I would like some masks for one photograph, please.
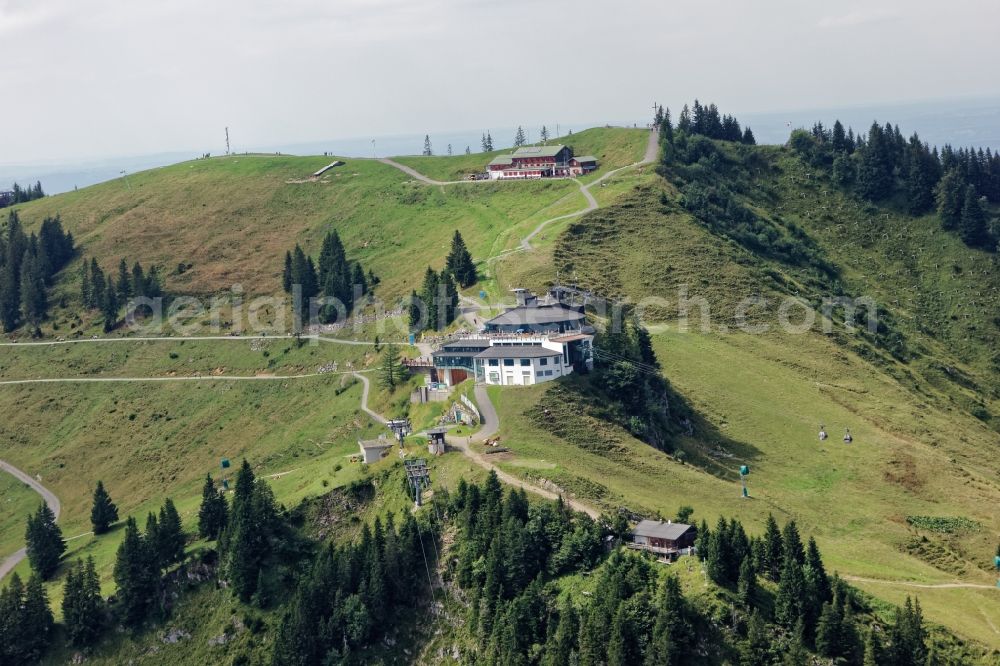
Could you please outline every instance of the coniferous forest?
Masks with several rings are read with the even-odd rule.
[[[907,599],[901,608],[877,611],[869,598],[826,570],[815,540],[801,536],[793,520],[780,527],[771,516],[762,535],[748,535],[739,521],[720,517],[713,529],[702,520],[697,537],[697,553],[669,566],[620,545],[630,527],[623,513],[594,520],[559,501],[531,501],[522,489],[504,489],[494,472],[481,485],[460,480],[453,494],[439,489],[422,511],[376,517],[350,540],[318,540],[308,527],[309,501],[290,511],[276,504],[269,486],[243,461],[231,500],[207,476],[197,525],[184,526],[170,498],[141,525],[132,515],[125,518],[114,567],[115,597],[102,597],[92,559],[67,563],[61,621],[57,626],[41,581],[58,565],[62,549],[31,561],[33,573],[26,586],[16,574],[0,593],[0,665],[34,663],[50,651],[55,636],[75,649],[96,650],[116,631],[136,635],[163,625],[183,596],[217,579],[214,594],[231,596],[245,606],[255,634],[253,664],[366,664],[366,650],[379,643],[399,624],[416,623],[445,628],[456,660],[480,664],[600,665],[718,663],[763,664],[809,664],[816,654],[839,664],[883,664],[911,666],[943,662],[923,620],[919,601]],[[394,483],[391,472],[338,491],[368,502],[378,493],[374,486]],[[31,518],[28,529],[36,548],[49,521],[40,513]],[[194,530],[214,543],[189,555],[185,549]],[[95,511],[114,505],[101,483],[94,495]],[[710,593],[701,592],[703,578],[714,585]],[[250,654],[235,658],[249,664]]]
[[[72,234],[64,230],[58,217],[44,219],[37,235],[33,232],[29,235],[24,232],[17,211],[10,211],[4,232],[0,237],[0,323],[5,331],[10,332],[23,325],[30,326],[35,332],[47,315],[49,306],[49,290],[57,273],[74,257],[75,249]]]
[[[337,231],[333,230],[324,237],[320,254],[316,262],[304,252],[300,245],[296,244],[294,250],[286,252],[282,274],[282,289],[291,295],[295,286],[299,287],[303,304],[308,303],[309,299],[319,297],[335,299],[344,307],[345,312],[339,313],[335,305],[326,305],[319,311],[322,323],[331,323],[338,320],[339,314],[348,315],[379,282],[378,277],[370,270],[366,273],[360,262],[353,262],[348,259],[342,242]]]

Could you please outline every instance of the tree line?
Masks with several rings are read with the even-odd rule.
[[[809,664],[814,653],[840,664],[915,666],[940,663],[928,641],[919,603],[908,599],[888,623],[877,619],[863,596],[837,577],[828,575],[814,539],[804,543],[793,520],[780,527],[771,515],[761,536],[748,536],[738,520],[720,518],[713,530],[703,520],[697,534],[697,553],[706,575],[721,588],[711,597],[686,598],[679,578],[670,571],[664,577],[650,555],[604,546],[630,534],[624,514],[594,520],[567,507],[561,500],[529,502],[524,489],[504,489],[494,471],[479,485],[460,480],[452,494],[441,489],[420,516],[406,511],[398,522],[392,515],[362,527],[359,539],[343,545],[316,542],[294,530],[299,518],[276,505],[269,486],[243,461],[230,504],[208,475],[203,489],[198,531],[204,538],[217,538],[218,575],[239,600],[262,608],[279,607],[270,662],[285,665],[353,662],[408,613],[423,612],[437,580],[451,588],[464,607],[455,629],[466,638],[463,659],[487,665],[678,665],[705,659],[755,666],[774,663]],[[102,597],[92,558],[68,565],[62,605],[67,640],[75,647],[93,646],[116,620],[130,628],[164,616],[170,600],[163,573],[184,558],[185,534],[173,503],[168,498],[142,531],[133,517],[127,517],[113,570],[117,591],[112,604]],[[53,624],[41,573],[34,571],[26,586],[16,575],[0,594],[0,663],[33,663],[50,643]],[[94,492],[93,524],[118,514],[102,484]],[[556,581],[581,572],[593,572],[592,591],[581,593]],[[454,539],[447,549],[440,539],[445,528]],[[678,516],[687,519],[692,509],[684,507]]]
[[[136,261],[130,269],[125,258],[120,259],[117,270],[117,277],[104,271],[94,257],[88,262],[85,257],[79,269],[80,289],[81,302],[85,309],[96,310],[102,312],[105,333],[112,330],[118,325],[120,309],[128,305],[130,299],[147,298],[156,298],[164,295],[158,270],[155,266],[147,271]]]
[[[994,153],[989,149],[957,148],[946,144],[940,151],[921,140],[916,132],[906,140],[897,125],[872,123],[866,135],[856,134],[837,120],[830,129],[817,122],[810,130],[794,130],[788,144],[811,165],[829,170],[835,182],[868,200],[876,202],[898,197],[903,207],[914,216],[937,211],[944,229],[955,232],[969,246],[995,251],[1000,232],[996,222],[991,223],[987,203],[1000,204],[1000,153]]]
[[[35,184],[24,187],[15,182],[12,186],[10,191],[4,192],[0,192],[0,208],[27,202],[44,197],[45,195],[39,180]]]
[[[360,262],[353,262],[347,259],[345,249],[337,231],[333,230],[325,235],[317,263],[305,253],[298,243],[292,251],[286,252],[282,277],[282,285],[285,292],[292,294],[295,286],[299,286],[303,303],[308,303],[309,299],[321,296],[337,300],[345,309],[344,316],[348,315],[381,280],[370,270],[366,273]],[[321,320],[325,323],[336,321],[339,314],[336,305],[326,304],[320,310]]]
[[[5,232],[0,238],[0,323],[5,331],[10,332],[24,324],[34,327],[35,334],[39,334],[38,326],[47,316],[49,304],[48,291],[54,281],[55,275],[71,260],[75,253],[74,240],[71,233],[64,231],[59,217],[44,219],[37,235],[33,232],[29,235],[24,232],[17,211],[10,211]]]
[[[698,135],[713,139],[753,145],[757,142],[750,127],[742,129],[736,118],[728,114],[721,114],[714,102],[704,106],[696,99],[691,108],[685,103],[677,120],[676,130],[689,135]],[[662,141],[672,145],[674,138],[675,128],[672,121],[669,108],[658,105],[653,120],[653,125],[660,133]]]
[[[410,331],[415,333],[424,330],[443,330],[455,320],[458,311],[459,297],[458,288],[468,288],[478,281],[477,269],[463,238],[457,229],[453,236],[450,251],[446,258],[445,267],[439,273],[429,266],[426,270],[421,290],[419,294],[415,290],[411,292],[408,309],[408,318]]]

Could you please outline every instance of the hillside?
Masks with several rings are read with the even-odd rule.
[[[1000,601],[989,566],[1000,524],[995,508],[1000,500],[1000,382],[998,321],[1000,280],[995,257],[940,232],[934,214],[914,219],[891,206],[863,204],[812,171],[788,148],[719,146],[744,184],[739,197],[808,249],[806,261],[788,261],[716,231],[686,208],[681,176],[647,167],[624,170],[590,189],[600,208],[545,225],[526,249],[520,242],[546,220],[581,211],[588,203],[578,183],[569,181],[426,185],[379,161],[351,160],[314,182],[305,177],[331,160],[323,157],[237,156],[187,162],[20,206],[21,217],[30,230],[57,213],[85,253],[113,267],[120,256],[165,268],[165,288],[170,294],[215,295],[240,282],[248,295],[280,293],[281,258],[297,242],[315,255],[326,231],[336,228],[350,256],[382,278],[376,294],[387,303],[417,289],[426,265],[441,266],[455,228],[464,236],[484,278],[474,288],[497,298],[513,285],[541,289],[559,276],[610,297],[651,302],[645,316],[663,372],[692,416],[692,435],[677,437],[670,452],[656,450],[602,417],[602,395],[583,378],[521,390],[491,390],[507,453],[496,458],[501,470],[611,510],[622,506],[636,514],[672,516],[682,504],[695,507],[694,520],[733,516],[758,535],[769,512],[815,536],[831,570],[852,578],[866,592],[894,603],[918,592],[927,618],[981,644],[1000,647]],[[271,340],[143,341],[2,348],[0,355],[0,457],[42,478],[63,499],[63,533],[71,537],[89,530],[89,494],[96,479],[103,479],[124,512],[144,515],[172,495],[187,526],[194,524],[201,481],[223,458],[250,458],[286,506],[356,481],[363,472],[349,461],[359,439],[381,431],[360,408],[361,387],[347,370],[372,370],[379,359],[372,346]],[[780,299],[793,294],[817,305],[824,295],[871,295],[885,318],[878,332],[846,331],[838,311],[833,333],[742,332],[736,308],[745,297],[764,296],[772,305],[748,309],[748,323],[773,322]],[[602,167],[589,181],[642,158],[647,132],[596,128],[563,139],[577,150],[601,156]],[[397,159],[436,180],[460,179],[483,155]],[[55,292],[66,297],[43,332],[64,335],[76,300],[76,261],[64,270]],[[94,554],[107,593],[117,536],[71,541],[70,556]],[[481,471],[456,452],[435,462],[434,481],[446,486]],[[710,330],[700,330],[697,306],[685,331],[677,315],[678,289],[686,284],[690,298],[703,298],[713,314]],[[906,519],[924,516],[966,518],[978,528],[941,533],[915,527]],[[192,617],[209,617],[213,632],[231,618],[201,592],[190,600]],[[385,413],[407,408],[404,388],[391,396],[374,386],[372,404]],[[38,378],[92,379],[159,378],[131,383],[3,384]],[[402,337],[367,327],[342,335],[369,341]],[[741,500],[735,469],[749,463],[751,499]],[[138,655],[158,639],[147,637],[121,654]],[[821,423],[832,437],[821,445],[815,437]],[[850,447],[840,441],[846,427],[855,435]]]

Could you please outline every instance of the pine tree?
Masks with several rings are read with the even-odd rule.
[[[103,321],[103,328],[105,332],[109,332],[115,328],[118,322],[119,305],[116,291],[108,284],[105,290],[102,311]]]
[[[987,217],[981,199],[977,194],[973,186],[969,185],[966,189],[958,231],[960,238],[968,245],[972,247],[987,247],[990,243],[990,236],[987,224]]]
[[[422,299],[427,311],[427,328],[433,330],[437,330],[441,327],[439,313],[439,296],[438,292],[439,278],[437,274],[432,268],[428,267],[425,273],[421,294]]]
[[[522,127],[518,126],[514,139],[514,146],[515,148],[524,146],[528,142],[524,131]]]
[[[682,593],[680,584],[676,576],[668,575],[656,603],[656,615],[648,651],[656,655],[656,663],[665,666],[673,666],[686,663],[689,656],[693,630],[689,617],[690,613]]]
[[[129,298],[134,295],[131,280],[131,275],[125,258],[121,258],[119,265],[119,271],[117,285],[118,300],[122,304],[126,304]]]
[[[486,138],[486,152],[492,152],[494,149],[494,144],[490,133],[487,131]]]
[[[54,622],[47,595],[39,575],[31,575],[25,589],[24,599],[20,614],[20,624],[22,625],[21,650],[25,662],[31,663],[37,661],[45,651],[54,626]]]
[[[880,666],[883,662],[881,643],[873,626],[866,634],[864,646],[863,662],[863,666]]]
[[[216,489],[214,482],[210,474],[207,474],[203,490],[202,502],[199,511],[199,535],[204,538],[215,540],[219,538],[227,523],[228,506],[225,498],[220,491]]]
[[[228,524],[219,545],[224,552],[223,569],[238,597],[245,602],[250,600],[256,590],[259,575],[270,552],[270,544],[277,517],[273,494],[267,485],[257,481],[248,463],[245,459],[237,475],[235,491]]]
[[[91,283],[90,266],[87,261],[82,261],[79,270],[80,283],[81,283],[80,291],[81,301],[84,307],[89,308],[92,302],[92,290]]]
[[[77,648],[92,645],[97,639],[105,627],[105,605],[100,593],[99,581],[92,556],[85,562],[79,560],[71,567],[66,579],[62,604],[63,621],[70,644]]]
[[[409,298],[408,307],[408,328],[411,333],[416,333],[424,328],[422,320],[422,311],[420,305],[420,300],[415,290],[412,290]]]
[[[741,138],[741,142],[746,145],[756,145],[756,140],[754,135],[749,125],[744,131]]]
[[[890,143],[892,139],[886,135],[885,131],[874,122],[869,132],[868,141],[861,155],[857,176],[859,192],[865,198],[875,201],[880,200],[890,195],[893,187],[893,164],[892,149]]]
[[[159,568],[153,549],[141,533],[134,518],[130,515],[126,520],[123,539],[117,551],[113,574],[117,589],[116,595],[119,609],[123,622],[131,626],[136,626],[144,620],[153,606],[160,585]]]
[[[803,604],[805,589],[805,584],[801,565],[795,557],[785,556],[775,601],[775,616],[779,623],[787,628],[792,628],[803,616]]]
[[[751,612],[747,627],[747,638],[740,646],[740,666],[764,666],[771,663],[770,653],[772,641],[767,631],[767,625],[756,609]]]
[[[737,587],[738,597],[743,606],[748,608],[751,606],[756,590],[756,574],[749,556],[743,559],[740,566],[739,577]]]
[[[447,154],[448,156],[452,156],[453,154],[452,148],[452,144],[448,142],[447,147]]]
[[[966,192],[962,176],[957,169],[949,169],[938,183],[936,194],[937,211],[942,223],[942,227],[947,230],[957,229],[961,223],[963,206]]]
[[[165,566],[180,562],[184,559],[185,551],[185,538],[180,517],[172,500],[167,498],[160,510],[158,518],[159,529],[157,542],[158,556],[161,563]]]
[[[28,517],[27,526],[25,537],[27,554],[32,570],[45,579],[49,579],[58,567],[59,560],[67,548],[60,529],[56,523],[54,514],[47,504],[43,502],[39,506],[35,513]]]
[[[37,327],[46,316],[47,307],[46,290],[42,271],[39,265],[37,256],[26,250],[21,263],[20,285],[21,291],[20,299],[25,322]]]
[[[432,156],[433,154],[432,146],[431,141],[429,135],[425,135],[423,151],[422,154],[425,156]]]
[[[785,552],[781,542],[781,530],[778,529],[778,523],[772,514],[767,514],[767,523],[764,529],[764,555],[765,567],[764,574],[769,578],[775,582],[781,581],[781,566],[785,559]]]
[[[379,377],[381,386],[388,391],[392,391],[403,382],[403,369],[400,360],[399,352],[395,345],[390,344],[386,346],[386,350],[383,355],[382,363],[379,370]]]
[[[118,511],[116,506],[107,492],[104,487],[102,481],[99,480],[94,491],[91,515],[91,521],[95,535],[99,535],[106,532],[111,524],[118,520]]]
[[[463,288],[467,288],[477,281],[476,267],[460,233],[457,229],[453,236],[450,252],[446,259],[446,270],[452,273],[459,285]]]
[[[818,653],[829,658],[841,656],[841,649],[840,640],[843,629],[842,628],[843,619],[839,608],[834,603],[828,602],[823,604],[816,631],[816,646]]]
[[[544,124],[540,131],[540,139],[542,143],[548,142],[549,137],[549,132],[546,126]]]
[[[442,328],[452,323],[456,318],[459,296],[457,286],[450,272],[446,270],[442,272],[441,281],[443,298],[439,306],[439,315],[443,321]]]

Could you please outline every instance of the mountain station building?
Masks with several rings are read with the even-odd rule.
[[[575,177],[595,170],[598,166],[596,157],[590,156],[574,156],[571,149],[564,145],[547,145],[543,146],[523,146],[516,149],[513,153],[497,156],[486,166],[491,180],[508,179],[535,179],[555,177]]]

